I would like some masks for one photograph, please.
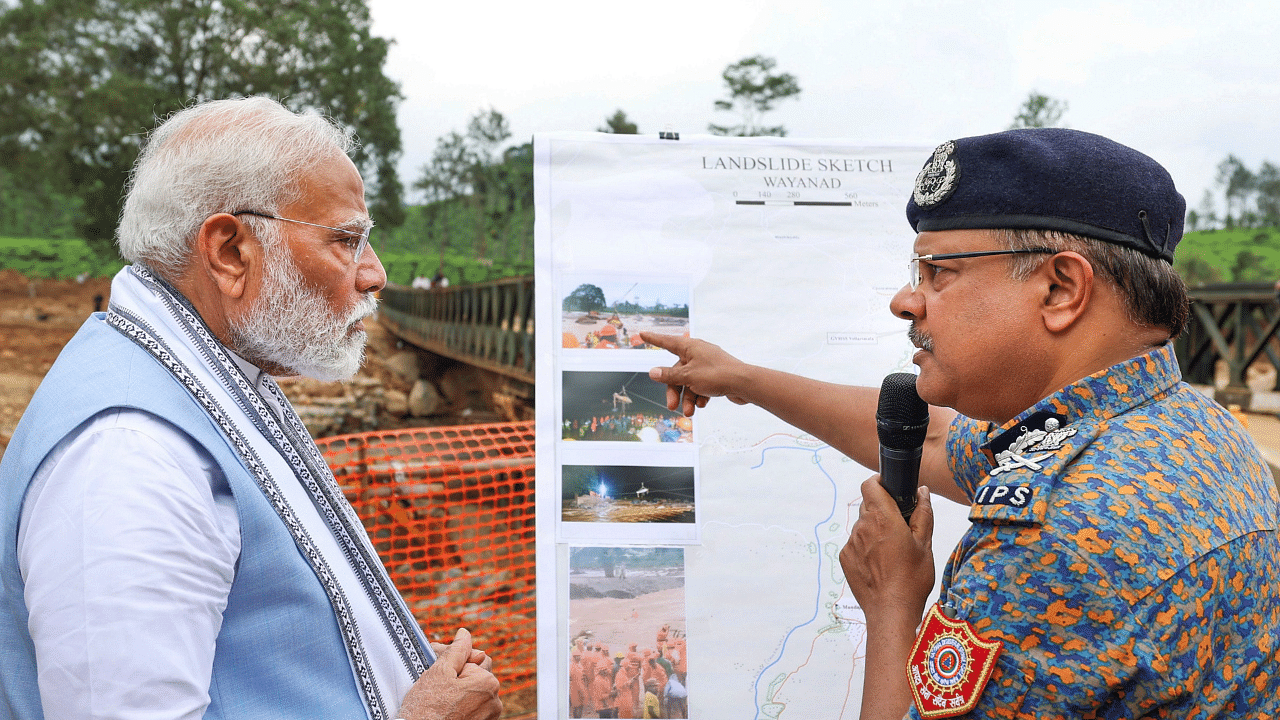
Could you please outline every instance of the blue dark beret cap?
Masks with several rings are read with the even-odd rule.
[[[1170,262],[1183,232],[1185,201],[1175,188],[1169,173],[1157,161],[1135,150],[1098,135],[1059,127],[1014,130],[951,141],[939,146],[919,174],[907,208],[907,218],[916,232],[958,229],[1040,229],[1064,231],[1130,247]]]

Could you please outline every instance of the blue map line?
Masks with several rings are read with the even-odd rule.
[[[749,469],[760,469],[764,464],[764,455],[771,450],[800,450],[811,454],[817,467],[827,479],[832,489],[832,496],[829,514],[815,525],[813,529],[815,543],[818,549],[817,587],[821,587],[824,555],[821,551],[821,542],[819,536],[819,529],[834,517],[838,493],[835,481],[823,466],[819,454],[822,450],[829,449],[829,444],[817,448],[793,447],[788,446],[769,448],[764,448],[761,452],[760,461]],[[793,627],[785,634],[782,645],[774,659],[762,669],[755,682],[753,697],[756,708],[755,720],[761,719],[760,685],[768,671],[780,662],[791,636],[800,629],[814,623],[819,613],[820,596],[815,594],[813,615],[809,620]]]

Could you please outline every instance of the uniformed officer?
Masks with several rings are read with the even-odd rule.
[[[1027,718],[1130,717],[1224,718],[1280,716],[1280,552],[1275,485],[1251,441],[1230,414],[1182,382],[1171,342],[1187,323],[1188,303],[1184,286],[1171,265],[1181,235],[1185,204],[1165,169],[1146,155],[1097,135],[1065,129],[1026,129],[956,140],[939,146],[918,176],[906,215],[917,234],[908,282],[890,302],[895,315],[909,321],[920,396],[934,407],[922,463],[919,505],[908,526],[874,476],[863,485],[863,506],[840,560],[868,622],[862,719],[955,716]],[[833,385],[742,363],[715,346],[699,340],[645,334],[644,339],[678,354],[679,362],[650,374],[669,385],[668,402],[690,414],[714,395],[758,405],[872,468],[877,468],[876,389]],[[940,606],[924,608],[934,582],[930,490],[971,506],[972,526],[955,550],[943,577]]]

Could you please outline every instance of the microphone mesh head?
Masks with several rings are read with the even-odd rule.
[[[916,391],[916,375],[909,373],[894,373],[885,377],[880,390],[876,420],[879,441],[882,446],[904,450],[922,446],[926,435],[929,418],[928,404],[921,400]]]

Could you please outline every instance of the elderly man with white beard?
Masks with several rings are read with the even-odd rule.
[[[28,407],[0,467],[0,715],[21,720],[68,718],[395,718],[490,719],[502,712],[491,661],[460,628],[449,646],[429,644],[399,596],[318,450],[271,376],[303,375],[324,380],[349,379],[363,361],[364,319],[373,312],[386,275],[369,241],[370,221],[349,134],[315,113],[296,114],[265,98],[201,103],[176,114],[154,130],[133,171],[118,234],[121,254],[132,263],[113,279],[109,312],[94,314],[65,348]]]

